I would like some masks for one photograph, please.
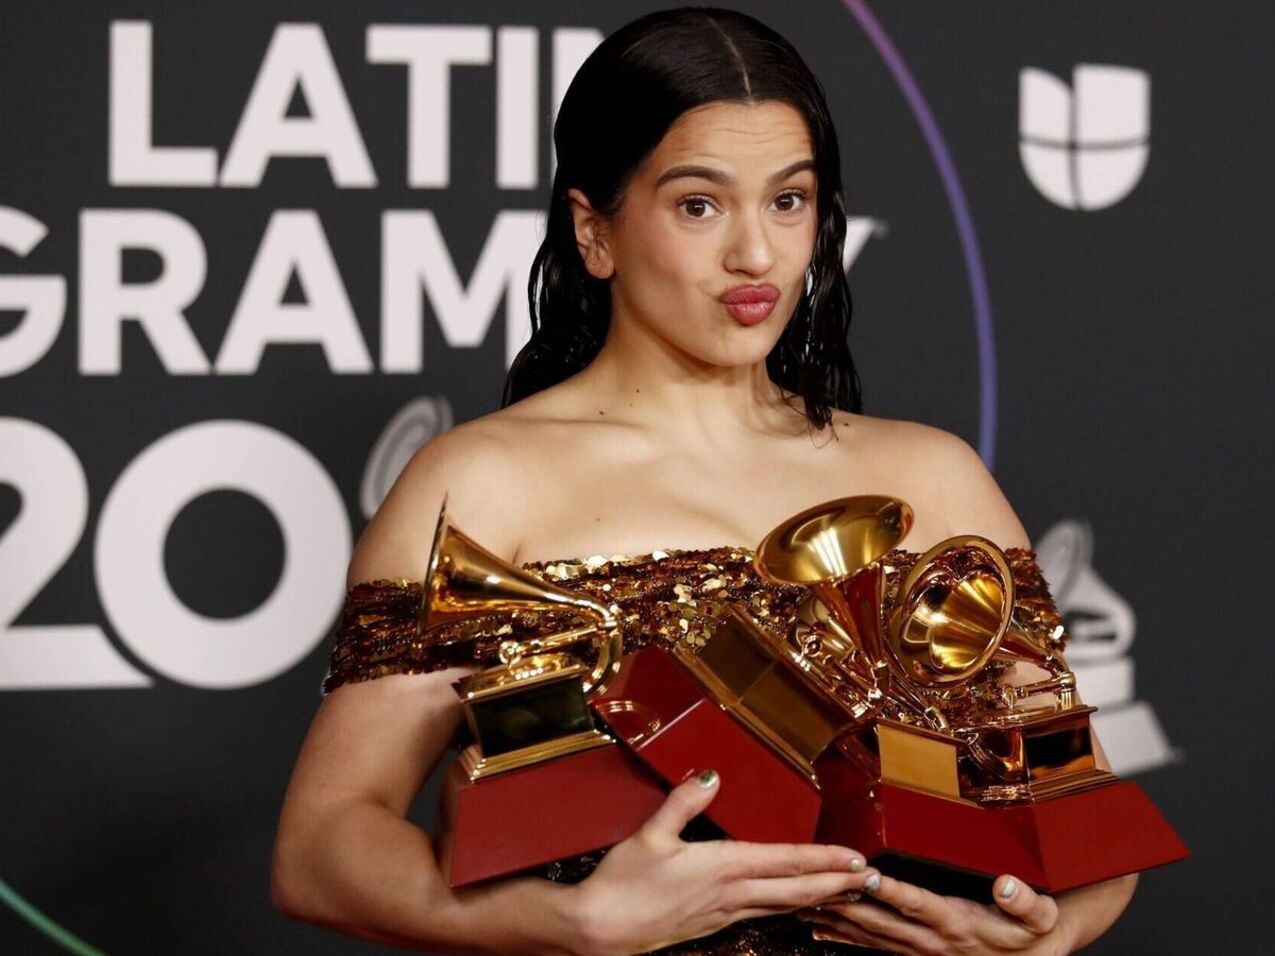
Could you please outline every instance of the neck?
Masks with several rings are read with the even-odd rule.
[[[744,366],[720,366],[697,360],[635,322],[613,321],[605,344],[587,368],[577,376],[604,416],[682,439],[714,443],[731,434],[801,430],[806,425],[799,401],[791,406],[784,401],[782,391],[768,378],[764,360]]]

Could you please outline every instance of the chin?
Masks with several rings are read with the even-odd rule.
[[[707,355],[701,353],[701,357],[706,361],[721,367],[746,367],[765,361],[777,340],[768,336],[764,338],[759,335],[749,337],[749,341],[736,342],[716,350]],[[756,327],[742,331],[758,331]]]
[[[712,323],[692,330],[688,328],[675,330],[683,334],[670,334],[669,340],[685,353],[705,365],[727,368],[749,366],[765,360],[781,337],[786,323],[773,313],[767,319],[753,326],[739,325],[730,318],[728,326]]]

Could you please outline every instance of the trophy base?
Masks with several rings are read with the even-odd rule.
[[[648,648],[626,655],[604,694],[591,702],[594,709],[634,754],[666,783],[675,786],[692,774],[711,767],[721,775],[720,791],[706,810],[706,816],[731,838],[757,842],[810,842],[817,828],[821,803],[819,789],[783,756],[720,706],[677,660],[662,648]]]
[[[462,751],[458,761],[470,780],[474,781],[527,766],[531,766],[554,758],[614,744],[614,740],[609,736],[595,729],[591,729],[493,756],[486,756],[478,745],[472,743]]]
[[[879,852],[869,857],[870,864],[892,878],[923,887],[939,895],[959,897],[982,903],[991,902],[995,876],[969,871],[887,851]]]
[[[472,780],[459,760],[448,769],[443,785],[442,816],[448,836],[440,851],[450,886],[457,887],[509,875],[558,860],[614,845],[633,834],[664,801],[666,792],[659,780],[619,744],[590,749],[478,780]]]
[[[1190,853],[1138,784],[1123,780],[1090,789],[1027,803],[986,806],[869,780],[846,760],[836,757],[821,761],[819,772],[825,800],[817,840],[854,847],[888,873],[891,859],[913,861],[905,866],[920,873],[925,885],[936,882],[957,887],[956,894],[986,901],[990,878],[1009,872],[1038,890],[1056,893],[1181,860]]]

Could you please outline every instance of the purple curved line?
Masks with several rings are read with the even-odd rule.
[[[868,36],[891,72],[916,118],[940,174],[956,224],[972,295],[978,350],[980,388],[979,453],[989,470],[994,464],[997,424],[997,376],[994,334],[989,294],[979,246],[968,204],[953,160],[920,88],[889,36],[863,0],[841,0]]]

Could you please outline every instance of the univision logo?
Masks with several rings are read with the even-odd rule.
[[[1149,155],[1150,116],[1150,76],[1143,71],[1122,66],[1079,64],[1073,70],[1073,89],[1052,74],[1030,66],[1020,71],[1020,156],[1027,175],[1039,192],[1052,202],[1067,209],[1095,210],[1110,206],[1127,196],[1140,180]]]

